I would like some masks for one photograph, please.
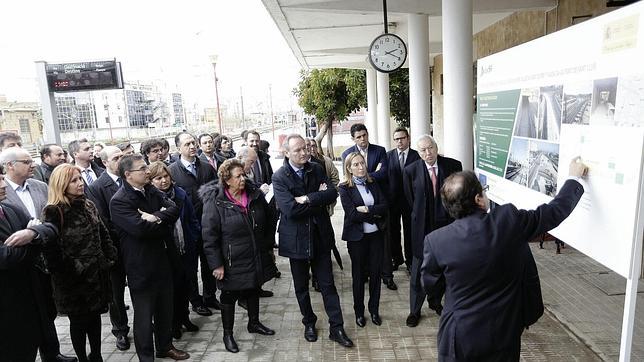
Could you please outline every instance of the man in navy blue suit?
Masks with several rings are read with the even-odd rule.
[[[473,172],[469,171],[455,173],[446,180],[441,191],[442,199],[454,222],[429,234],[424,240],[424,258],[421,270],[424,289],[430,294],[444,281],[446,290],[445,306],[441,317],[438,335],[439,361],[518,361],[520,356],[521,333],[529,321],[524,321],[522,293],[522,285],[531,255],[528,242],[536,236],[556,227],[569,216],[584,193],[584,187],[577,181],[587,173],[587,167],[577,158],[570,163],[569,174],[572,178],[566,181],[556,197],[550,203],[541,205],[535,211],[519,210],[512,204],[498,206],[488,213],[489,201],[483,188]]]
[[[358,152],[362,154],[367,164],[367,171],[369,175],[376,180],[381,190],[388,190],[388,165],[386,151],[384,147],[370,143],[368,131],[365,125],[360,122],[351,126],[350,133],[355,145],[348,148],[342,154],[343,163],[347,155],[353,152]],[[388,235],[385,235],[382,276],[383,283],[391,290],[396,290],[397,286],[393,279],[393,267],[391,261],[391,256]]]
[[[388,190],[390,210],[389,216],[390,220],[389,226],[390,244],[390,248],[392,259],[392,269],[395,270],[405,262],[408,271],[410,271],[412,260],[411,237],[411,208],[404,195],[403,182],[403,173],[404,167],[420,159],[418,152],[410,147],[410,137],[407,129],[403,127],[399,127],[394,130],[393,137],[394,143],[397,147],[387,152],[388,172]],[[401,244],[401,216],[403,225],[404,244]],[[404,245],[404,255],[403,250],[401,245]]]

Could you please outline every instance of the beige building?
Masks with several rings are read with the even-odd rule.
[[[42,139],[42,121],[40,105],[36,102],[8,102],[5,97],[0,95],[0,130],[5,131],[13,131],[20,135],[25,146],[39,144]]]

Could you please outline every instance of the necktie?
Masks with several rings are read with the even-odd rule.
[[[431,170],[430,175],[433,188],[434,197],[435,196],[437,196],[437,177],[434,166],[430,167]]]
[[[189,164],[189,165],[188,169],[191,174],[196,177],[197,176],[196,171],[195,164]]]
[[[4,211],[0,206],[0,220],[2,220],[6,218]]]
[[[116,183],[118,187],[120,187],[122,183],[122,182],[120,177],[116,179]]]
[[[91,174],[91,170],[89,168],[85,170],[86,176],[86,180],[88,185],[90,185],[92,184],[94,180]]]
[[[402,170],[404,169],[405,159],[405,153],[403,152],[402,151],[399,155],[399,159],[400,169]]]
[[[297,174],[300,179],[303,179],[304,172],[303,169],[300,169],[296,171]]]
[[[216,171],[217,171],[217,167],[216,162],[214,158],[215,157],[209,159],[210,166],[211,165],[215,170]]]

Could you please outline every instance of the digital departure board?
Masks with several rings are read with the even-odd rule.
[[[47,64],[46,69],[48,85],[51,92],[88,91],[94,90],[119,89],[123,89],[123,79],[121,69],[121,63],[114,60],[102,61],[72,63],[56,64]]]

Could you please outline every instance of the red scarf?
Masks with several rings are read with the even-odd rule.
[[[228,198],[233,203],[241,208],[243,213],[247,214],[248,201],[248,197],[245,189],[241,193],[241,201],[237,200],[229,191],[226,187],[225,189],[225,194]]]

